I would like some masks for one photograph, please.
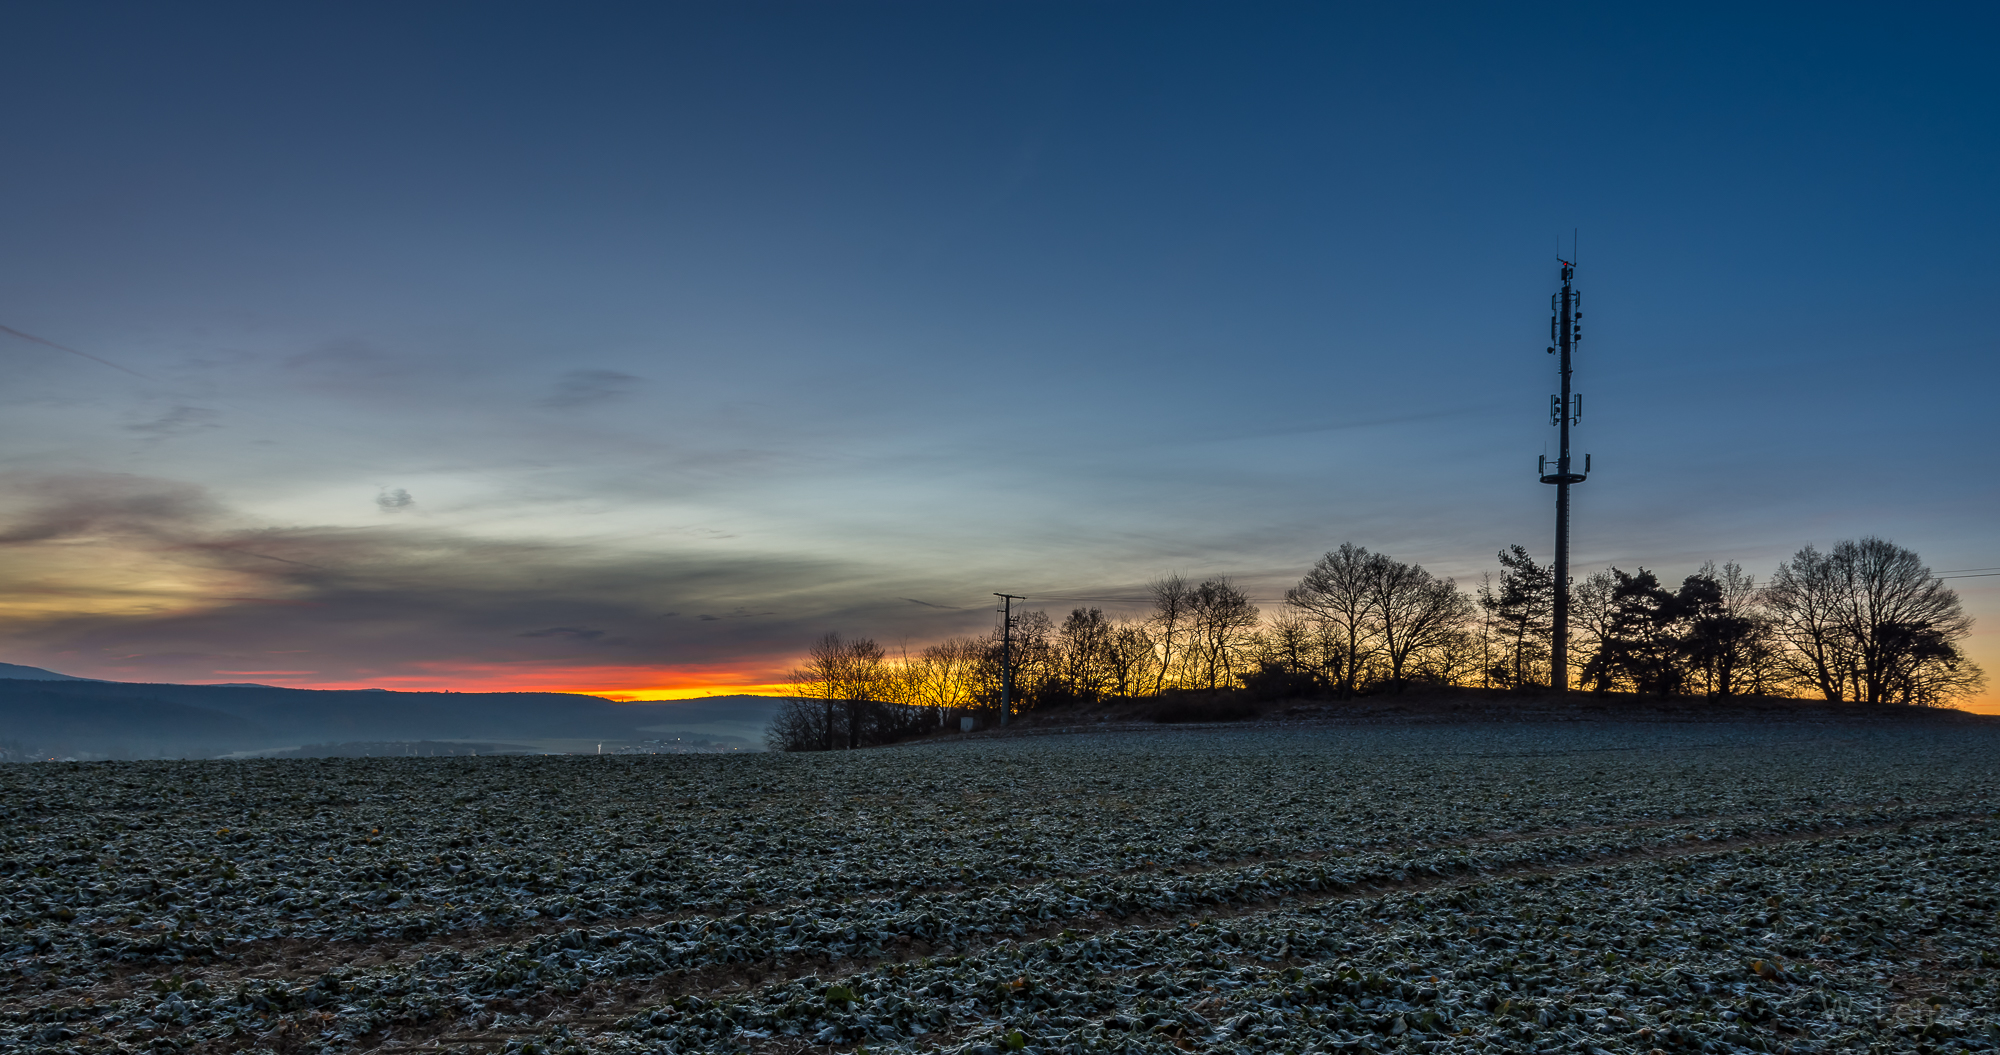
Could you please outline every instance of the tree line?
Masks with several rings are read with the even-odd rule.
[[[1001,695],[1004,653],[1011,655],[1013,708],[1028,711],[1143,697],[1236,693],[1262,698],[1345,698],[1425,686],[1477,686],[1531,690],[1551,685],[1554,573],[1518,544],[1499,552],[1500,572],[1468,591],[1447,577],[1349,543],[1322,555],[1268,618],[1227,576],[1192,582],[1171,574],[1147,584],[1150,608],[1142,617],[1112,617],[1095,607],[1076,607],[1059,622],[1040,610],[1023,613],[1005,650],[1000,629],[983,637],[955,637],[893,656],[873,640],[825,635],[791,676],[794,693],[766,734],[771,747],[788,750],[835,750],[897,741],[927,733],[962,716],[996,717]],[[1761,584],[1734,562],[1706,564],[1671,588],[1648,569],[1605,568],[1571,589],[1570,681],[1587,691],[1722,697],[1740,695],[1816,696],[1831,701],[1939,706],[1978,692],[1984,676],[1958,646],[1973,625],[1957,598],[1911,551],[1873,537],[1798,551]]]

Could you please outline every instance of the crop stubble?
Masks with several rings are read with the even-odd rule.
[[[447,1050],[647,1051],[960,1050],[1983,1050],[1996,1042],[1995,734],[1981,729],[1598,725],[1089,735],[814,756],[300,760],[254,762],[49,764],[0,768],[6,813],[0,855],[0,1045],[26,1051]]]

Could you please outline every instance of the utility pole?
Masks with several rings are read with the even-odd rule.
[[[1011,652],[1011,631],[1014,625],[1014,620],[1011,614],[1011,600],[1026,598],[1020,596],[994,593],[1003,600],[1003,634],[1002,696],[1000,711],[1000,723],[1003,727],[1008,724],[1011,707],[1012,673]]]
[[[1585,453],[1581,472],[1575,471],[1570,450],[1570,429],[1581,422],[1581,394],[1572,394],[1572,349],[1580,337],[1580,294],[1573,289],[1574,262],[1560,259],[1562,284],[1560,293],[1552,295],[1551,344],[1547,353],[1560,355],[1560,395],[1551,395],[1551,424],[1559,428],[1559,453],[1552,473],[1545,454],[1539,468],[1541,482],[1557,486],[1557,511],[1555,557],[1551,686],[1558,694],[1568,691],[1568,649],[1570,486],[1588,479],[1589,455]]]

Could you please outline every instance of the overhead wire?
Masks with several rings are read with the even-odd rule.
[[[0,331],[26,341],[42,345],[82,357],[142,379],[152,381],[156,379],[120,364],[93,354],[74,349],[4,325],[0,325]]]

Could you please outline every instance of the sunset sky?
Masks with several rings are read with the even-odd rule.
[[[1553,492],[1533,477],[1551,442],[1546,307],[1575,229],[1584,309],[1578,441],[1598,470],[1576,493],[1577,574],[1612,563],[1677,579],[1712,558],[1764,575],[1798,547],[1876,533],[1916,550],[1939,572],[2000,571],[2000,77],[1993,6],[1786,6],[1174,4],[52,4],[12,5],[0,82],[0,324],[116,366],[0,332],[0,660],[106,679],[341,687],[571,690],[640,698],[770,689],[810,639],[830,629],[910,645],[991,628],[993,590],[1054,610],[1128,596],[1161,573],[1229,574],[1270,602],[1325,550],[1349,540],[1472,583],[1511,542],[1550,554]],[[1979,620],[1971,654],[2000,681],[2000,576],[1952,580]]]

